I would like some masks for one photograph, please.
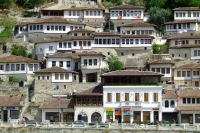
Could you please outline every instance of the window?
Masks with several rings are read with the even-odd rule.
[[[30,27],[30,30],[32,30],[32,24]],[[47,28],[47,30],[48,30],[48,29]]]
[[[69,78],[69,74],[65,74],[65,80],[68,80]]]
[[[47,76],[47,80],[49,80],[49,76]]]
[[[187,98],[187,104],[190,104],[191,102],[191,98]]]
[[[59,31],[63,30],[62,29],[62,26],[59,26]]]
[[[55,80],[59,80],[58,79],[59,74],[55,74]]]
[[[125,39],[122,39],[122,44],[125,44]]]
[[[11,64],[11,71],[15,71],[15,64]]]
[[[129,93],[125,93],[125,101],[129,101]]]
[[[4,65],[0,65],[0,70],[4,70]]]
[[[116,93],[116,102],[120,102],[120,93]]]
[[[181,77],[181,71],[177,71],[177,77]]]
[[[195,104],[195,98],[192,98],[192,104]]]
[[[188,17],[191,17],[191,12],[188,12]]]
[[[91,67],[92,63],[92,59],[89,59],[89,64]]]
[[[59,61],[59,67],[63,67],[63,61]]]
[[[196,98],[196,103],[200,104],[198,103],[200,103],[200,98]]]
[[[33,25],[33,30],[36,30],[36,25]]]
[[[21,71],[24,71],[25,69],[25,64],[21,64]]]
[[[186,98],[183,98],[183,104],[186,104]]]
[[[174,108],[175,107],[175,103],[174,100],[171,100],[170,104],[171,108]]]
[[[135,101],[139,101],[139,93],[135,93]]]
[[[182,77],[186,77],[186,72],[184,71],[182,71]]]
[[[187,23],[187,29],[190,29],[190,23]]]
[[[65,31],[65,26],[63,26],[63,31]]]
[[[10,110],[10,115],[11,119],[18,119],[19,117],[19,110]]]
[[[84,59],[84,66],[87,66],[87,59]]]
[[[66,64],[67,67],[70,67],[70,61],[67,61]]]
[[[94,65],[97,65],[97,59],[94,59]]]
[[[49,46],[49,51],[53,51],[53,46]]]
[[[16,64],[16,71],[19,71],[20,69],[20,64]]]
[[[40,76],[38,76],[38,80],[40,80]]]
[[[51,26],[51,31],[55,30],[54,29],[54,26]]]
[[[165,102],[165,108],[169,108],[169,101],[167,99]]]
[[[59,42],[59,48],[62,48],[62,42]]]
[[[44,78],[46,77],[42,76],[42,80],[46,79]]]
[[[190,71],[187,71],[187,77],[190,77]]]
[[[52,61],[52,67],[55,66],[56,66],[56,61]]]
[[[43,25],[40,25],[40,30],[43,30]]]
[[[165,68],[161,68],[162,74],[165,74]]]
[[[112,93],[107,93],[107,102],[112,102]]]
[[[148,102],[148,93],[144,93],[144,102]]]
[[[121,52],[121,56],[124,56],[124,54],[125,53]]]
[[[60,74],[60,80],[63,80],[64,78],[64,74]]]
[[[170,74],[170,68],[166,68],[166,74]]]
[[[158,102],[158,93],[154,93],[154,102]]]
[[[29,64],[29,71],[33,71],[33,64]]]

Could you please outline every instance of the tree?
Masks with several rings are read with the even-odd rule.
[[[9,9],[13,1],[14,0],[0,0],[0,9]]]
[[[165,4],[167,0],[143,0],[144,6],[145,4],[146,11],[147,11],[152,7],[157,7],[162,8]]]
[[[127,3],[130,5],[136,5],[136,0],[131,0]]]
[[[108,56],[109,67],[109,71],[122,70],[123,68],[123,63],[120,61],[119,61],[118,57],[113,55],[112,53],[109,58]]]
[[[153,54],[160,54],[162,51],[162,46],[157,44],[153,44],[152,46]]]
[[[148,18],[148,22],[156,25],[162,25],[166,22],[169,21],[171,14],[170,10],[166,9],[162,9],[157,7],[151,7],[148,11],[148,12],[150,15],[149,20]]]
[[[19,56],[28,57],[28,55],[27,48],[25,46],[14,44],[11,49],[11,54],[14,55]]]

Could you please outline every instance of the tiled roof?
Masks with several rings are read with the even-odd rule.
[[[53,2],[49,2],[51,3],[44,4],[40,7],[42,8],[47,8],[55,5],[57,4]]]
[[[187,44],[183,45],[173,46],[169,47],[169,49],[176,49],[187,48],[191,48],[200,47],[200,44]]]
[[[130,5],[124,4],[126,5],[122,5],[109,8],[109,10],[112,9],[144,9],[144,7],[142,7]]]
[[[102,8],[97,8],[93,7],[89,8],[91,7],[76,7],[74,8],[68,8],[63,10],[74,11],[79,11],[86,10],[87,11],[88,10],[97,11],[106,10]]]
[[[199,35],[192,36],[188,36],[181,35],[177,36],[168,37],[169,40],[176,39],[199,39],[200,37]]]
[[[96,32],[92,34],[96,37],[101,37],[114,36],[119,36],[120,38],[121,34],[118,34],[110,32]]]
[[[200,111],[200,105],[187,105],[189,106],[185,105],[187,106],[178,106],[177,105],[176,110],[178,110],[185,111],[183,110],[188,111]]]
[[[99,86],[96,86],[92,88],[81,92],[76,94],[77,95],[85,95],[83,96],[92,95],[103,95],[103,89],[102,85],[97,85]]]
[[[40,69],[40,70],[33,72],[36,73],[75,73],[77,72],[67,70],[63,68],[55,66],[52,67],[44,69]]]
[[[76,53],[80,56],[100,56],[107,57],[100,52],[90,51],[86,52]]]
[[[121,35],[121,38],[150,38],[154,39],[155,37],[154,36],[146,35]]]
[[[66,58],[79,59],[80,58],[78,54],[76,53],[71,53],[67,52],[63,53],[62,52],[58,52],[52,55],[49,54],[45,57],[48,58],[64,58],[62,57]]]
[[[24,96],[0,96],[0,100],[1,98],[0,103],[0,107],[19,107],[23,105],[20,105],[20,101],[23,101],[26,97],[26,95],[22,95]]]
[[[181,23],[179,24],[186,23],[197,23],[197,20],[174,20],[176,21],[171,21],[164,23],[165,25],[168,24],[178,24]]]
[[[131,70],[117,70],[115,71],[109,72],[101,75],[102,77],[107,76],[163,76],[163,74],[155,72],[149,71],[145,71]]]
[[[60,17],[53,17],[49,18],[42,18],[35,21],[33,22],[28,23],[31,24],[37,24],[46,23],[50,23],[65,24],[79,24],[86,25],[84,23],[73,21],[72,20]]]
[[[187,90],[182,90],[181,88],[181,90],[177,92],[179,97],[184,98],[198,98],[200,95],[200,90],[191,90],[193,89]],[[171,98],[177,98],[177,94],[176,96],[174,93],[175,90],[166,90],[164,94],[163,93],[162,98],[166,98],[164,99]]]
[[[37,43],[44,43],[55,42],[68,41],[72,41],[72,39],[70,38],[50,38],[43,40],[40,42]]]
[[[150,60],[149,59],[148,64],[174,64],[172,61],[168,60]]]
[[[0,63],[20,63],[18,62],[22,63],[20,62],[34,63],[38,63],[41,61],[34,60],[26,57],[20,56],[19,56],[12,55],[8,56],[0,58]]]
[[[85,24],[91,27],[95,27],[93,28],[97,27],[101,27],[102,23],[100,22],[85,22]]]
[[[76,32],[74,33],[78,32],[81,33],[79,32],[90,33],[95,32],[95,31],[84,29],[77,29],[75,30],[70,31],[67,33],[72,33]]]
[[[176,68],[200,68],[200,63],[190,63],[192,64],[187,64],[175,67]]]
[[[20,26],[24,26],[30,23],[28,22],[20,22],[16,25]]]
[[[72,40],[93,40],[93,38],[89,36],[72,36]]]
[[[45,100],[41,105],[39,108],[44,109],[58,109],[59,107],[59,102],[57,98],[53,98],[51,99]],[[60,108],[65,109],[69,108],[67,109],[73,109],[74,107],[74,103],[75,105],[74,100],[70,99],[62,98],[61,96],[60,101]]]
[[[177,97],[178,96],[174,94],[174,90],[167,90],[163,93],[162,98],[165,99],[176,99]]]
[[[181,7],[173,9],[175,11],[199,11],[200,9],[199,7]]]
[[[148,23],[142,22],[134,22],[136,23],[124,24],[117,27],[157,27],[155,28],[159,29],[156,25]]]

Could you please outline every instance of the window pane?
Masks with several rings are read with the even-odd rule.
[[[154,102],[158,102],[158,93],[154,93]]]
[[[144,93],[144,102],[148,102],[148,93]]]
[[[65,74],[65,80],[68,80],[69,78],[69,74]]]
[[[120,102],[120,93],[116,93],[116,102]]]
[[[60,80],[63,80],[64,78],[64,74],[60,74]]]
[[[29,71],[33,71],[33,64],[29,64]]]
[[[58,80],[58,74],[55,74],[55,80]]]
[[[129,93],[125,93],[125,101],[129,101]]]
[[[135,101],[139,101],[139,93],[135,93]]]
[[[21,64],[21,71],[24,71],[25,69],[25,64]]]
[[[97,59],[94,59],[94,65],[97,65]]]
[[[111,93],[107,93],[107,102],[112,102],[112,94]]]

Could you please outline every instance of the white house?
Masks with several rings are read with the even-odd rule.
[[[45,38],[54,38],[58,37],[59,38],[66,37],[68,32],[74,29],[83,29],[85,28],[85,24],[80,22],[75,22],[77,21],[70,20],[66,18],[58,17],[53,17],[49,18],[42,18],[35,20],[37,21],[29,22],[26,26],[26,30],[28,35],[28,39],[33,42],[38,42],[44,39]],[[21,25],[19,25],[17,34],[22,34],[25,32],[21,32]]]
[[[143,20],[144,18],[144,7],[140,7],[131,5],[119,5],[121,6],[117,6],[109,8],[110,16],[110,21],[112,21],[114,25],[114,31],[117,31],[117,26],[119,25],[131,23],[134,21],[135,22],[139,21],[141,22],[145,21]]]
[[[19,85],[19,86],[23,87],[23,86],[32,82],[33,80],[34,75],[34,71],[36,71],[40,69],[40,61],[34,60],[26,57],[11,55],[9,56],[8,56],[0,58],[0,75],[6,75],[8,77],[14,77],[20,80],[21,81]]]
[[[162,117],[163,119],[161,120],[168,121],[170,123],[174,123],[174,120],[177,124],[178,122],[178,112],[176,108],[178,104],[177,99],[178,101],[178,98],[176,94],[175,93],[174,94],[175,90],[163,90],[162,101]]]
[[[198,7],[180,7],[173,9],[174,11],[174,20],[192,20],[199,19],[200,15],[200,8]]]
[[[162,86],[160,86],[156,83],[160,83],[160,79],[164,75],[159,73],[148,71],[126,70],[118,70],[116,71],[115,71],[103,74],[101,76],[103,80],[103,106],[105,111],[104,114],[104,118],[106,118],[108,122],[109,121],[113,121],[117,118],[119,122],[124,122],[131,123],[136,120],[138,124],[142,121],[146,123],[156,120],[162,120]]]
[[[149,66],[149,70],[155,72],[161,73],[164,74],[164,75],[161,80],[166,82],[168,81],[172,81],[173,77],[173,69],[172,69],[174,64],[170,59],[169,57],[169,60],[149,60],[148,62]]]

